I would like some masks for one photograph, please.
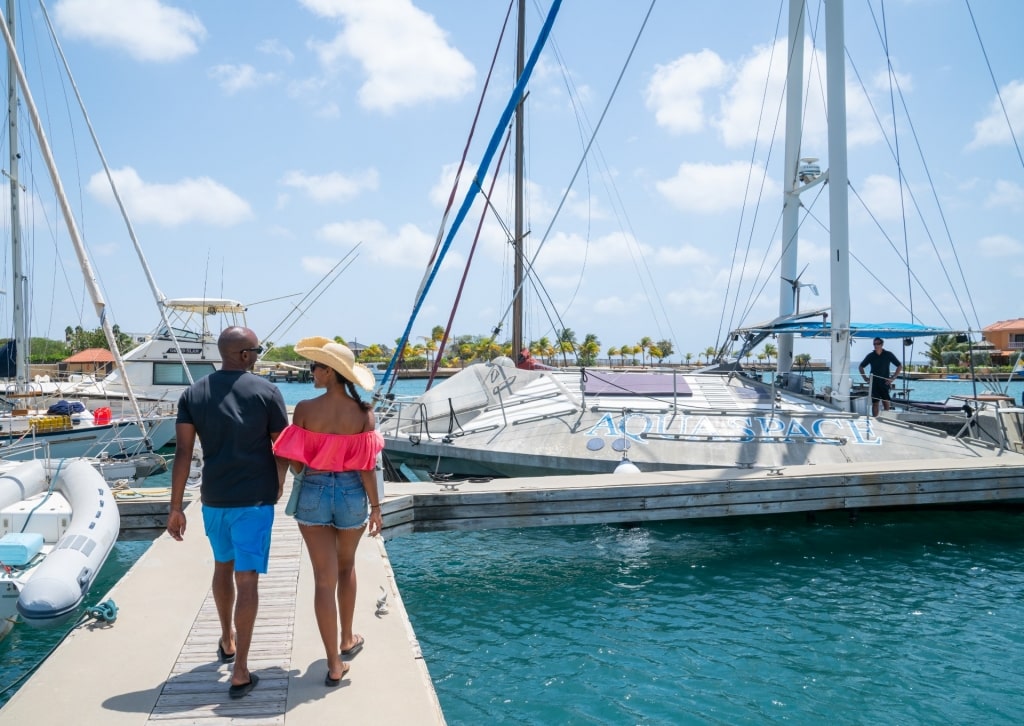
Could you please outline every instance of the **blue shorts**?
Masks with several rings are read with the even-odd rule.
[[[365,526],[368,520],[368,501],[360,473],[356,471],[345,472],[307,472],[303,479],[295,515],[298,524],[318,526],[332,526],[339,529],[357,529]]]
[[[255,571],[262,574],[267,573],[271,540],[271,532],[274,519],[274,505],[239,507],[215,507],[203,505],[202,509],[205,530],[212,547],[215,561],[220,562],[234,561],[234,571]]]

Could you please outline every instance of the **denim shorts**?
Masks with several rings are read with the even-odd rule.
[[[238,507],[215,507],[203,504],[202,511],[205,531],[212,546],[215,562],[234,562],[235,572],[253,571],[262,574],[267,573],[271,540],[271,531],[274,519],[274,505]]]
[[[295,518],[298,523],[306,525],[332,526],[339,529],[357,529],[366,525],[369,513],[367,497],[359,471],[337,472],[306,472],[304,476],[295,514]]]

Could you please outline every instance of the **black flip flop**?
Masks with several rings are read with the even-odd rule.
[[[361,635],[357,635],[358,639],[355,644],[348,649],[343,650],[339,653],[343,658],[350,659],[359,653],[363,649],[365,642],[365,638]]]
[[[228,654],[224,650],[222,642],[219,641],[218,644],[218,651],[217,651],[220,662],[225,663],[234,663],[236,653]]]
[[[243,697],[253,690],[259,680],[258,676],[254,673],[250,673],[250,680],[248,683],[237,685],[231,685],[229,689],[229,697],[233,699],[238,699]]]

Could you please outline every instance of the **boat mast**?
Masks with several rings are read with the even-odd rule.
[[[8,52],[8,86],[9,160],[8,177],[10,193],[12,276],[13,340],[14,338],[16,367],[15,392],[26,392],[28,387],[28,362],[29,354],[27,316],[27,308],[25,300],[26,282],[22,266],[23,260],[20,219],[20,191],[17,117],[19,108],[18,84],[14,58],[15,17],[14,12],[15,0],[7,0],[7,26],[11,41]]]
[[[850,314],[849,257],[847,135],[845,89],[844,24],[842,0],[830,0],[825,5],[829,175],[831,311],[831,373],[833,393],[840,403],[848,401],[851,388],[850,361]]]
[[[799,213],[800,208],[798,170],[800,156],[802,132],[805,0],[791,0],[789,7],[788,65],[786,89],[786,128],[784,160],[784,200],[780,273],[779,316],[783,317],[794,314],[799,282],[797,278]],[[782,334],[778,337],[777,358],[777,372],[782,379],[791,369],[793,361],[793,334]]]
[[[129,381],[121,354],[109,320],[106,314],[106,305],[76,224],[45,133],[22,67],[16,54],[13,37],[4,18],[1,24],[8,50],[9,66],[16,74],[16,86],[20,85],[27,109],[33,125],[63,216],[83,274],[84,280],[117,367],[124,379],[125,390],[131,403],[140,432],[149,445],[149,439],[143,418]],[[8,0],[8,16],[13,17],[11,5],[14,0]],[[12,155],[17,152],[12,148]]]
[[[524,258],[525,254],[523,234],[524,166],[524,130],[523,126],[525,93],[515,108],[514,137],[515,182],[514,197],[514,238],[513,242],[514,268],[512,318],[512,357],[514,360],[523,346],[523,294]],[[525,0],[518,0],[518,22],[516,56],[516,82],[522,77],[525,67]]]

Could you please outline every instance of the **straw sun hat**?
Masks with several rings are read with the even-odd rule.
[[[372,391],[375,386],[376,380],[373,373],[366,367],[355,362],[354,353],[346,346],[321,336],[315,336],[302,339],[294,346],[295,352],[310,360],[324,365],[332,369],[350,381],[368,391]]]

